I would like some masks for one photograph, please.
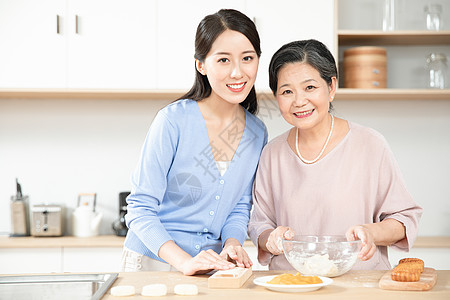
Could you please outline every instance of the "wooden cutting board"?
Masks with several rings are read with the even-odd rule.
[[[252,268],[242,268],[238,267],[230,270],[219,271],[214,274],[208,278],[208,288],[239,288],[249,279],[252,274]]]
[[[437,278],[437,274],[435,269],[426,267],[422,273],[419,281],[413,282],[407,282],[393,281],[391,278],[391,271],[386,272],[381,278],[379,282],[379,286],[381,289],[392,290],[398,290],[421,291],[426,291],[431,289],[436,284]]]

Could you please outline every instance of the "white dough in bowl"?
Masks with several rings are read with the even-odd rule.
[[[124,285],[122,286],[116,286],[111,288],[111,295],[114,296],[130,296],[135,295],[135,288],[134,286]]]
[[[198,293],[198,289],[197,285],[193,284],[179,284],[174,286],[174,293],[178,295],[184,295],[188,296],[193,295],[197,295]]]
[[[339,271],[337,267],[333,261],[329,259],[329,255],[328,254],[322,255],[318,255],[318,254],[306,259],[304,266],[305,270],[304,272],[307,274],[318,274],[323,276],[332,277],[336,276],[337,275]]]
[[[142,290],[141,295],[144,296],[163,296],[167,295],[167,286],[164,284],[151,284],[143,287]]]

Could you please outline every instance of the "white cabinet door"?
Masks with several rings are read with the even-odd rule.
[[[63,250],[63,267],[64,272],[120,272],[120,265],[122,254],[122,247],[103,247],[89,248],[91,247],[75,248],[65,247]]]
[[[195,75],[194,54],[194,50],[195,35],[198,24],[206,15],[214,13],[223,8],[233,8],[245,13],[246,7],[246,2],[241,0],[220,1],[200,0],[196,1],[176,0],[158,0],[157,55],[158,59],[156,63],[157,81],[157,88],[162,89],[184,89],[188,90],[193,84]]]
[[[62,259],[61,248],[0,248],[0,274],[15,274],[38,273],[48,273],[55,272],[59,273],[63,272],[62,267]]]
[[[318,0],[314,1],[304,0],[247,0],[248,13],[255,21],[261,38],[262,52],[257,80],[255,85],[257,90],[269,90],[268,68],[272,55],[283,45],[291,41],[314,38],[322,42],[333,52],[335,48],[334,23],[334,0]]]
[[[155,69],[156,61],[156,0],[68,0],[68,29],[70,33],[68,43],[68,87],[75,88],[124,89],[150,89],[156,87],[156,73]]]
[[[40,1],[28,0],[1,0],[0,5],[0,88],[66,88],[125,89],[150,89],[156,87],[156,0],[44,0]]]
[[[65,29],[65,1],[57,0],[42,0],[38,1],[22,0],[1,0],[0,6],[0,88],[47,88],[64,87],[66,83],[66,38]],[[59,17],[59,34],[57,30],[57,23]]]

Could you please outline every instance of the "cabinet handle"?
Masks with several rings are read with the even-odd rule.
[[[78,15],[75,15],[75,33],[78,34]]]
[[[56,33],[59,34],[60,34],[59,19],[59,15],[57,15],[56,18]]]

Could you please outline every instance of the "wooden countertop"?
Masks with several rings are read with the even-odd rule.
[[[191,299],[212,299],[216,300],[225,299],[241,300],[256,299],[260,300],[287,299],[352,299],[378,300],[401,299],[415,300],[416,299],[450,299],[450,270],[437,270],[437,283],[431,290],[419,292],[413,291],[399,291],[383,290],[378,287],[379,280],[386,271],[352,271],[339,277],[333,278],[334,282],[330,285],[312,292],[302,293],[286,293],[274,292],[266,289],[253,283],[253,279],[257,277],[279,274],[287,271],[254,271],[252,277],[239,289],[209,289],[207,283],[208,275],[190,276],[184,276],[178,272],[142,272],[120,273],[113,286],[124,285],[133,285],[136,289],[136,295],[132,297],[126,297],[126,299],[134,300],[141,299],[150,299],[140,295],[143,286],[154,283],[162,283],[166,284],[168,288],[168,295],[157,299],[180,299],[180,296],[176,296],[173,292],[173,288],[176,284],[185,283],[192,283],[197,285],[199,289],[199,296],[191,297],[185,297]],[[101,300],[114,300],[119,298],[111,296],[109,290]]]
[[[72,236],[52,237],[16,237],[0,236],[0,248],[58,248],[71,247],[75,248],[80,247],[122,247],[125,238],[113,235],[100,235],[100,236],[85,238],[81,238]],[[450,248],[450,236],[425,236],[421,237],[418,237],[413,247],[416,248]],[[253,247],[253,243],[248,240],[244,242],[244,247]]]
[[[122,247],[125,239],[126,238],[113,235],[101,235],[93,237],[83,238],[71,236],[53,237],[14,237],[0,236],[0,248],[45,248],[84,247]]]

